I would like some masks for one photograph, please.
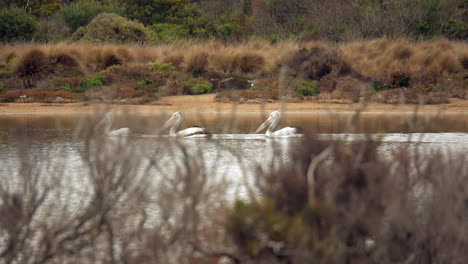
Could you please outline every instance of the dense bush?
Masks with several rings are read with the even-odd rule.
[[[131,17],[137,19],[146,25],[150,25],[160,23],[168,23],[183,24],[184,20],[189,20],[199,15],[198,9],[193,5],[191,0],[129,0],[125,1],[127,8],[127,14]]]
[[[179,40],[187,38],[188,34],[188,29],[184,28],[182,25],[163,23],[159,23],[161,24],[155,24],[150,26],[149,29],[151,32],[151,37],[153,41],[158,42],[169,42],[177,40]]]
[[[123,15],[125,9],[114,6],[104,5],[97,1],[80,1],[67,6],[62,6],[62,7],[55,16],[57,23],[60,23],[69,27],[73,33],[75,31],[80,27],[85,26],[89,23],[98,15],[102,13],[113,13]]]
[[[29,41],[34,37],[37,32],[37,23],[35,19],[31,16],[27,14],[24,10],[13,7],[8,8],[4,8],[0,10],[0,42],[23,41]]]
[[[115,14],[103,13],[94,18],[86,27],[79,28],[73,35],[73,39],[78,40],[84,40],[93,42],[114,43],[133,43],[137,42],[140,43],[146,42],[149,38],[149,31],[141,24],[137,22],[129,20]]]
[[[200,77],[198,78],[194,78],[188,81],[187,84],[189,86],[190,90],[193,94],[200,94],[211,93],[213,89],[213,84],[210,82]]]
[[[319,83],[316,81],[312,81],[307,80],[300,82],[297,86],[297,91],[300,95],[305,96],[312,96],[316,95],[320,92],[319,87]]]
[[[175,69],[175,68],[172,63],[165,63],[152,62],[148,63],[152,70],[157,74],[163,76],[169,76]]]

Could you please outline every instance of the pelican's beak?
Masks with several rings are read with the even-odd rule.
[[[106,118],[104,118],[95,126],[98,127],[99,127],[103,125],[107,122],[108,122],[108,118],[104,117]]]
[[[169,127],[175,122],[176,118],[173,116],[162,125],[161,130],[165,129]]]
[[[270,117],[254,132],[257,133],[261,131],[268,125],[272,122],[273,118],[272,120],[272,117]]]

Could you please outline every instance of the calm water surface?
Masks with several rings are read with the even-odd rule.
[[[393,149],[404,144],[427,151],[443,149],[463,153],[468,153],[468,114],[421,114],[416,116],[410,113],[404,114],[388,114],[382,113],[362,114],[352,126],[351,120],[357,118],[351,113],[334,114],[330,113],[315,114],[311,113],[289,113],[282,117],[279,127],[291,125],[302,127],[307,131],[319,134],[319,138],[325,140],[342,139],[350,142],[365,138],[365,133],[371,133],[383,142],[379,149],[384,155]],[[189,139],[177,140],[177,146],[192,150],[204,157],[206,168],[216,174],[221,174],[237,185],[243,184],[245,174],[249,174],[256,165],[263,168],[274,166],[275,161],[273,156],[277,156],[284,162],[289,162],[288,150],[301,144],[301,139],[271,140],[252,132],[266,119],[267,114],[246,113],[233,115],[226,113],[222,114],[186,114],[181,128],[196,125],[202,125],[216,135],[211,139]],[[14,174],[19,165],[18,146],[27,139],[27,145],[31,155],[40,159],[46,155],[52,162],[66,164],[64,175],[81,175],[84,165],[80,155],[84,139],[74,132],[81,122],[93,116],[86,114],[57,114],[55,115],[0,115],[0,173],[2,177]],[[163,115],[158,114],[132,115],[119,116],[113,124],[113,128],[130,127],[135,134],[131,141],[133,146],[144,156],[156,155],[163,166],[170,167],[181,155],[171,149],[171,144],[167,144],[167,138],[158,136],[158,129],[171,113]]]

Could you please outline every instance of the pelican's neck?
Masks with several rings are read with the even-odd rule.
[[[171,136],[176,136],[176,131],[182,121],[182,118],[181,117],[177,117],[177,118],[171,128],[169,134]]]
[[[112,119],[108,119],[107,121],[104,129],[105,133],[109,133],[111,131],[112,121],[113,121]]]
[[[279,116],[276,116],[272,121],[266,132],[266,136],[272,136],[273,132],[273,131],[279,122]]]

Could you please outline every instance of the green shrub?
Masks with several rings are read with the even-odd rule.
[[[75,40],[84,40],[94,42],[126,43],[136,42],[141,43],[146,42],[149,38],[149,31],[140,23],[133,21],[131,21],[115,14],[103,13],[94,18],[86,27],[81,27],[74,33],[72,38]]]
[[[69,85],[63,85],[65,86],[61,86],[54,89],[55,90],[59,91],[60,90],[70,92],[81,92],[79,88],[74,88]]]
[[[186,24],[190,24],[190,21],[195,18],[200,16],[200,11],[196,5],[191,2],[195,2],[191,0],[125,0],[126,4],[127,14],[132,17],[137,19],[146,25],[149,25],[159,23]]]
[[[369,90],[373,93],[374,93],[386,90],[388,89],[388,87],[381,83],[376,83],[378,82],[371,84],[371,89]]]
[[[297,87],[297,91],[300,95],[305,96],[313,96],[319,94],[320,90],[319,89],[319,83],[316,81],[305,80],[305,81],[300,82]]]
[[[28,14],[22,9],[12,7],[8,8],[4,8],[0,10],[0,42],[24,41],[28,41],[32,39],[37,33],[37,22],[33,17]]]
[[[3,92],[5,89],[4,85],[1,83],[0,84],[0,92]]]
[[[137,90],[147,90],[158,91],[157,83],[153,80],[149,79],[140,79],[139,81],[138,79],[136,85],[134,89]]]
[[[447,23],[443,29],[443,34],[448,37],[451,38],[457,38],[462,39],[468,37],[468,25],[463,21],[454,18],[450,18]]]
[[[57,22],[67,26],[74,32],[79,28],[87,25],[98,15],[102,13],[114,13],[120,15],[124,15],[124,8],[106,5],[96,1],[90,2],[80,2],[82,1],[66,6],[62,6],[55,16]]]
[[[95,89],[105,84],[105,77],[101,75],[95,75],[84,81],[84,82],[81,86],[84,91],[91,89]]]
[[[159,23],[161,24],[155,24],[149,27],[150,33],[151,31],[151,39],[156,42],[169,42],[177,40],[186,38],[188,35],[189,31],[181,25],[164,23]]]
[[[147,63],[150,65],[153,71],[159,75],[168,77],[172,71],[173,72],[175,69],[175,68],[172,63],[164,63],[152,62]]]
[[[213,89],[213,84],[210,82],[200,77],[198,78],[193,78],[188,81],[187,84],[189,86],[190,90],[193,94],[202,94],[211,93]]]

